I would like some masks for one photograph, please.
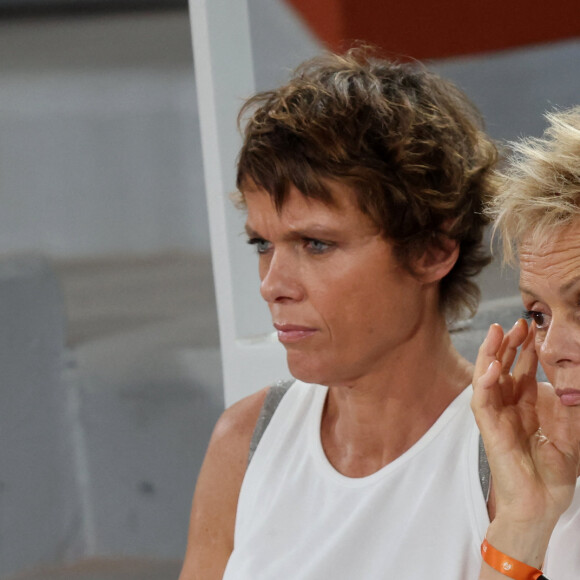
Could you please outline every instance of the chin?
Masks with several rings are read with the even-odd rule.
[[[310,383],[323,385],[327,385],[331,379],[331,375],[325,367],[325,365],[321,365],[319,361],[307,360],[311,357],[298,356],[294,356],[289,352],[287,359],[288,367],[293,377],[305,383]]]
[[[304,365],[292,364],[288,360],[288,367],[293,377],[305,383],[312,384],[316,384],[329,387],[340,386],[349,386],[353,381],[349,381],[345,374],[337,372],[339,368],[337,364],[331,365]]]
[[[305,383],[313,384],[326,385],[328,381],[325,381],[324,375],[316,372],[310,371],[306,371],[302,369],[296,369],[296,370],[289,365],[290,370],[291,374],[294,378],[299,380]]]

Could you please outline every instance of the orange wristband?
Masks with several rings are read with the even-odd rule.
[[[484,539],[481,548],[481,552],[484,562],[497,571],[506,576],[515,580],[538,580],[542,575],[542,571],[513,558],[509,557],[492,546]]]

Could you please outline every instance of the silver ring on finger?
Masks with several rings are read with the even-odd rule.
[[[538,442],[541,444],[548,442],[548,438],[543,432],[541,427],[539,427],[535,433],[535,435],[538,439]]]

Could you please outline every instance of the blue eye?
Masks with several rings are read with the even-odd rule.
[[[255,246],[257,254],[264,254],[268,252],[271,246],[271,243],[261,238],[254,237],[248,240],[248,244]]]
[[[321,254],[327,251],[327,250],[333,245],[316,239],[311,239],[309,238],[305,240],[307,247],[312,253],[317,254]]]

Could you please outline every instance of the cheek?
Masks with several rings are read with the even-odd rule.
[[[536,335],[535,340],[535,351],[538,358],[538,360],[539,364],[541,364],[545,371],[547,365],[543,364],[545,363],[544,356],[542,349],[543,341],[543,337],[541,336]]]
[[[544,372],[546,378],[549,383],[555,386],[562,386],[569,383],[571,370],[575,376],[577,373],[576,368],[566,365],[562,366],[554,363],[553,359],[550,363],[550,358],[542,351],[543,337],[536,337],[535,347],[536,354],[538,358],[539,365]]]
[[[258,262],[258,273],[260,282],[262,282],[268,273],[270,265],[270,257],[268,254],[262,255],[264,254],[258,254],[257,258]]]

